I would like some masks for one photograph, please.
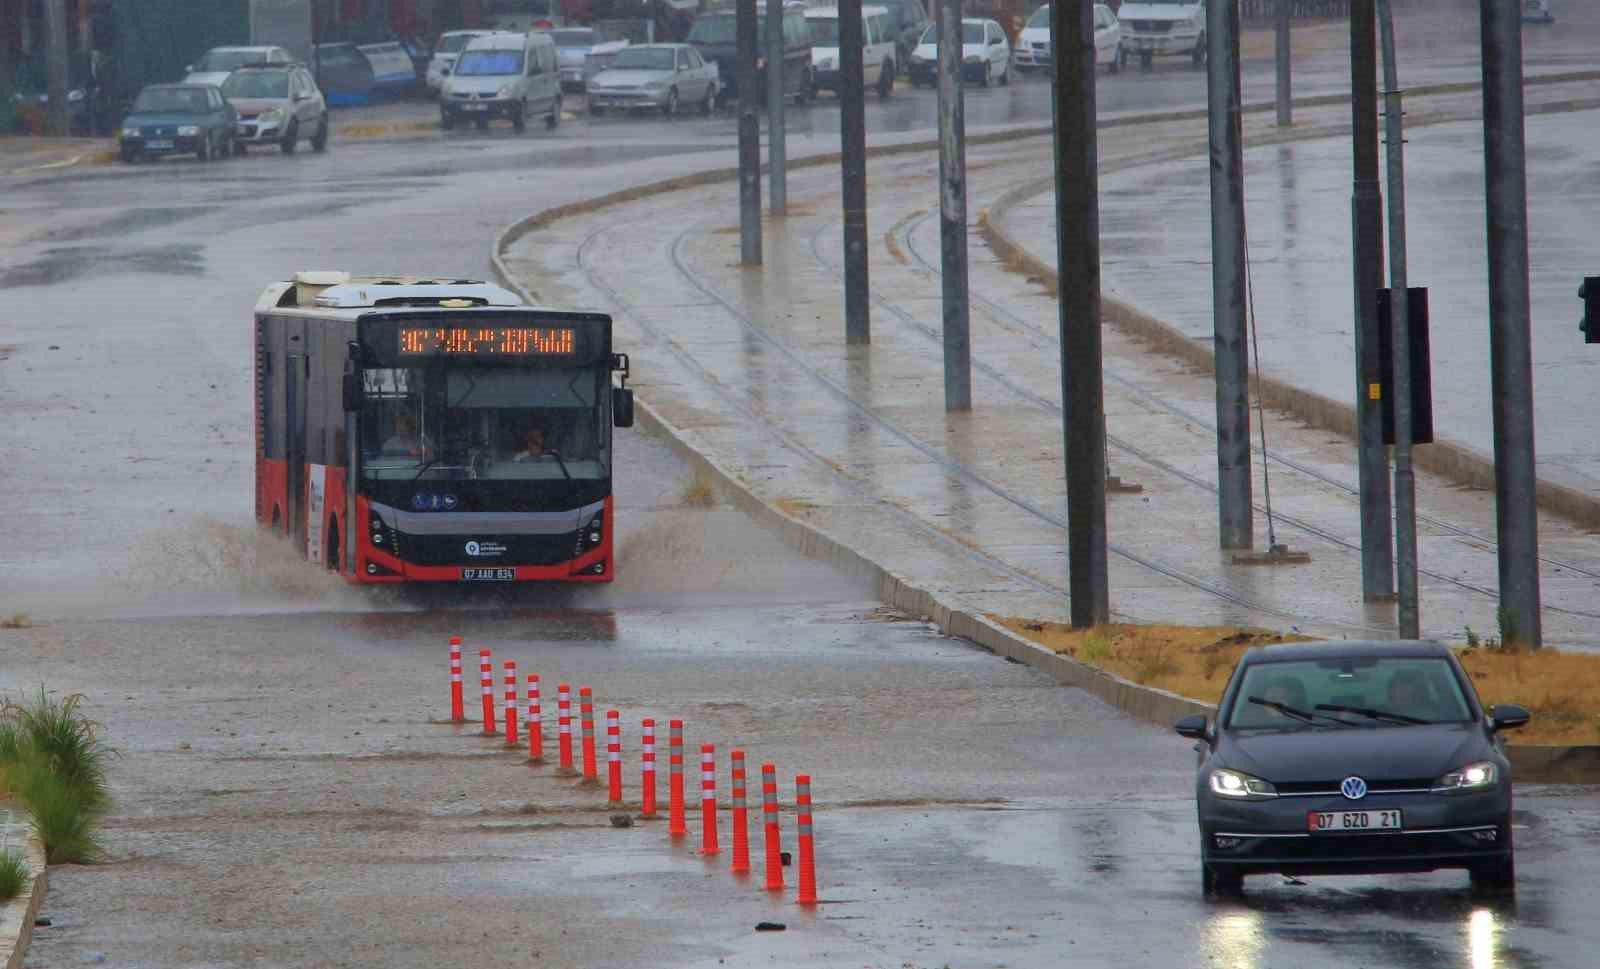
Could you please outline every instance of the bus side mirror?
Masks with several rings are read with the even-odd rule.
[[[342,399],[344,411],[348,413],[358,412],[362,409],[363,401],[361,375],[357,372],[351,372],[343,373],[342,386]]]
[[[614,425],[619,428],[631,428],[634,423],[634,403],[633,390],[626,388],[612,387],[612,400],[614,420]]]

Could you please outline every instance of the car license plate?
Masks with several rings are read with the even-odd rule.
[[[487,106],[483,104],[471,103],[464,105],[464,109],[468,111],[480,112],[486,110]]]
[[[148,149],[170,149],[174,147],[174,143],[170,140],[148,140],[145,146]]]
[[[1368,810],[1358,811],[1308,812],[1308,831],[1313,834],[1398,830],[1402,830],[1402,812],[1398,810]]]
[[[513,581],[516,577],[516,570],[512,568],[462,568],[460,578],[464,581]]]

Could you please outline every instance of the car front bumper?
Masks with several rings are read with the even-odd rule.
[[[119,147],[123,154],[139,154],[148,156],[161,155],[175,155],[198,154],[203,136],[177,136],[170,138],[120,138]]]
[[[667,100],[668,89],[631,91],[599,91],[591,89],[589,93],[589,103],[591,107],[625,109],[659,107],[664,106]]]
[[[257,120],[242,121],[237,125],[234,136],[237,142],[248,144],[276,143],[282,140],[285,128],[283,122],[277,121],[263,124]]]
[[[1465,868],[1507,857],[1512,849],[1510,792],[1498,790],[1475,794],[1372,794],[1358,803],[1337,796],[1283,797],[1265,801],[1230,802],[1206,795],[1199,804],[1203,860],[1209,864],[1229,867],[1242,872],[1279,872],[1287,874],[1321,874],[1428,871],[1443,868]],[[1403,826],[1401,831],[1309,834],[1308,815],[1314,812],[1375,811],[1400,810]]]
[[[1128,51],[1141,54],[1172,55],[1191,54],[1200,40],[1197,33],[1151,35],[1124,34],[1121,45]]]
[[[1018,67],[1045,67],[1052,65],[1052,57],[1049,49],[1035,49],[1020,47],[1013,51],[1013,59]]]
[[[509,118],[513,116],[516,108],[520,102],[511,99],[457,100],[444,99],[440,101],[441,114],[452,119]]]

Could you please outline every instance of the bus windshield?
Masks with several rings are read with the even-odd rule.
[[[390,482],[421,485],[437,481],[532,482],[596,481],[609,477],[609,374],[598,368],[547,368],[437,360],[423,366],[368,369],[362,372],[365,398],[360,430],[363,478],[367,483]]]

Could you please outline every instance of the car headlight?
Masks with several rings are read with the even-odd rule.
[[[200,130],[198,126],[190,125],[178,127],[177,131],[178,135],[188,137],[197,136]]]
[[[756,61],[756,70],[761,71],[765,70],[766,64],[766,57],[758,57]]]
[[[266,111],[259,115],[258,120],[261,124],[266,125],[275,124],[283,120],[284,112],[280,109],[274,108]]]
[[[510,98],[514,92],[514,85],[508,84],[503,86],[498,90],[497,95],[498,98],[503,99]]]
[[[85,98],[85,91],[81,89],[74,89],[68,93],[68,101],[74,103],[83,101]]]
[[[1483,761],[1467,765],[1443,775],[1435,782],[1433,790],[1438,793],[1448,793],[1483,790],[1494,786],[1498,779],[1498,767],[1493,762]]]
[[[970,55],[965,58],[966,63],[971,64],[979,64],[983,62],[983,57],[980,55]]]
[[[1233,798],[1268,798],[1278,796],[1275,787],[1269,782],[1241,772],[1223,768],[1211,770],[1209,781],[1209,785],[1212,792],[1221,796]]]
[[[121,138],[138,138],[142,137],[141,129],[134,127],[124,127],[121,132]]]
[[[911,62],[917,64],[924,64],[929,62],[930,58],[925,57],[918,53],[914,52],[910,58]]]

